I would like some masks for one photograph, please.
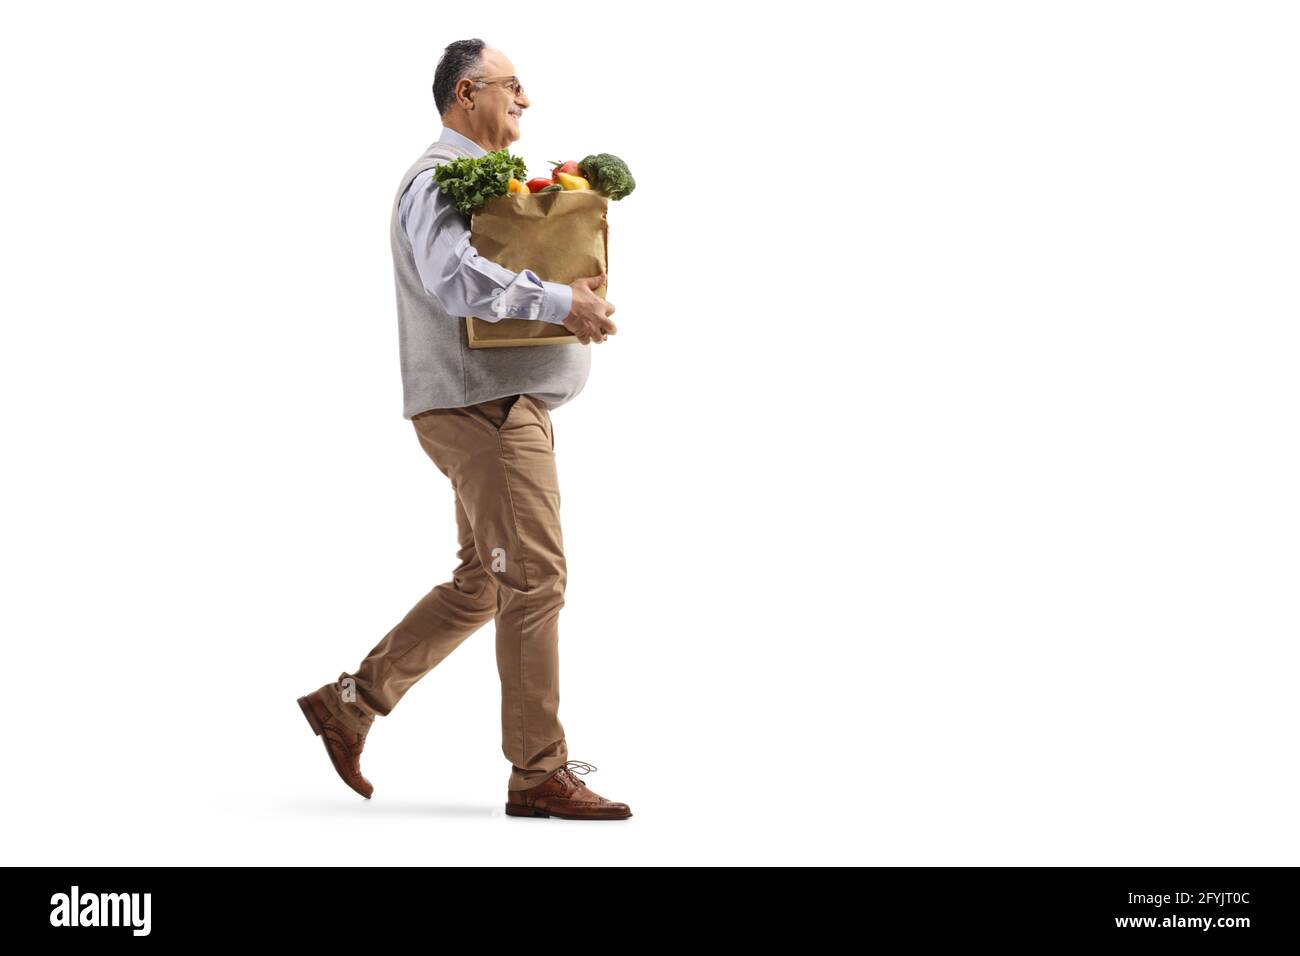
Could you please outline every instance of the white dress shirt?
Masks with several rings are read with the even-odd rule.
[[[503,318],[537,319],[561,325],[572,308],[572,286],[543,280],[530,270],[515,272],[479,255],[472,245],[468,219],[439,191],[431,168],[417,175],[399,201],[400,223],[410,240],[418,273],[426,290],[452,316],[476,316],[492,323]],[[453,142],[477,157],[489,152],[455,130],[443,126],[438,142]]]

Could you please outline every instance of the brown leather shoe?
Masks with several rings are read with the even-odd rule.
[[[350,788],[369,799],[373,791],[373,786],[362,774],[360,768],[360,756],[363,749],[367,732],[357,732],[342,723],[327,709],[319,690],[298,698],[298,702],[315,734],[321,737],[334,767],[338,774]]]
[[[507,815],[589,820],[612,820],[629,818],[633,815],[627,803],[610,801],[591,790],[573,775],[574,768],[585,774],[597,769],[593,764],[570,760],[537,785],[525,790],[508,790],[508,799],[505,807]]]

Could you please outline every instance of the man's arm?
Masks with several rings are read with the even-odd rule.
[[[471,244],[471,232],[464,218],[439,191],[430,169],[418,175],[400,200],[401,223],[411,243],[417,270],[427,292],[450,314],[457,316],[476,316],[492,323],[503,318],[536,319],[562,325],[572,306],[573,291],[570,285],[542,280],[530,270],[515,272],[479,255]]]

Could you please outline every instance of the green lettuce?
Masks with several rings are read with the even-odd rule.
[[[447,161],[435,167],[433,175],[439,189],[462,214],[471,215],[489,199],[506,194],[509,180],[513,178],[523,182],[527,179],[526,163],[522,158],[511,156],[506,149],[487,153],[481,157],[465,157]]]

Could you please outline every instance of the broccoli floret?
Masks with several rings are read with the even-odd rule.
[[[599,153],[588,156],[579,163],[579,169],[595,190],[614,200],[622,199],[631,193],[635,187],[634,178],[624,161],[615,155],[607,153]]]

